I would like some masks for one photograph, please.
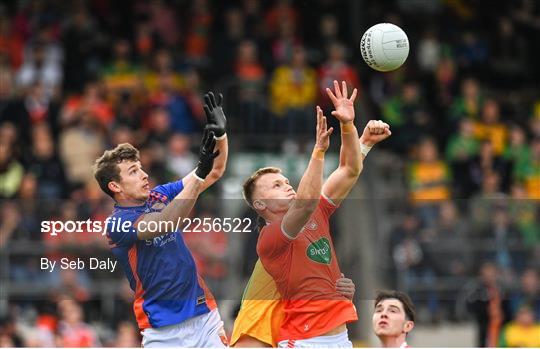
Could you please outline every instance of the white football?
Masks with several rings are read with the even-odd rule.
[[[360,48],[362,56],[366,63],[372,68],[378,71],[385,72],[391,71],[400,67],[405,61],[409,52],[409,41],[405,32],[399,27],[390,23],[379,23],[369,28],[362,37],[360,44]]]

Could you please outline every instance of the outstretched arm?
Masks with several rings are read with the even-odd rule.
[[[202,185],[202,192],[209,187],[222,177],[225,171],[228,157],[228,142],[226,128],[227,121],[222,107],[223,101],[223,96],[220,92],[216,97],[213,92],[209,91],[204,97],[205,102],[204,109],[207,119],[207,124],[204,129],[206,130],[214,132],[217,141],[216,144],[216,148],[220,155],[215,160],[212,170],[208,175]]]
[[[333,104],[336,109],[331,113],[340,121],[341,135],[341,140],[340,159],[338,168],[333,172],[324,184],[322,193],[335,204],[338,205],[348,194],[356,182],[362,169],[362,165],[358,132],[354,124],[354,119],[355,115],[354,108],[354,101],[358,92],[355,88],[349,99],[346,82],[342,82],[341,91],[337,81],[334,81],[334,86],[335,94],[328,88],[327,93]]]
[[[317,112],[316,143],[314,147],[310,162],[300,182],[296,197],[283,219],[281,229],[286,235],[294,239],[298,234],[306,223],[317,207],[321,193],[323,179],[324,161],[324,157],[329,145],[329,138],[334,128],[327,129],[327,122],[321,109],[317,106]]]
[[[335,204],[339,204],[348,194],[356,182],[363,168],[363,161],[371,148],[376,144],[389,137],[391,133],[389,125],[379,120],[370,120],[364,129],[361,138],[353,138],[359,136],[353,123],[354,117],[354,100],[356,96],[356,88],[352,93],[351,97],[347,99],[347,87],[345,82],[342,82],[342,90],[340,91],[337,81],[334,81],[335,91],[335,95],[328,89],[326,90],[336,109],[331,114],[340,120],[342,145],[341,145],[339,166],[330,176],[323,186],[323,194]]]
[[[137,230],[137,239],[142,240],[149,239],[171,232],[169,222],[175,225],[178,220],[188,215],[192,209],[199,195],[204,189],[204,181],[213,168],[214,159],[219,155],[219,151],[214,152],[216,142],[213,131],[205,130],[199,153],[199,162],[196,170],[187,176],[182,180],[184,189],[164,208],[159,212],[154,212],[145,214],[136,222],[135,227]],[[155,222],[159,229],[155,230],[148,229],[150,222]]]

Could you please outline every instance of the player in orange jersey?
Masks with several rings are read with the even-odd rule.
[[[240,311],[235,320],[230,342],[231,347],[276,347],[280,328],[285,315],[283,309],[284,304],[281,300],[281,296],[273,279],[266,271],[259,260],[255,264],[254,269],[243,294]],[[336,281],[336,290],[347,298],[352,300],[355,292],[355,286],[351,279],[345,278],[342,274],[342,277]]]
[[[316,141],[310,162],[299,184],[298,193],[294,191],[288,180],[279,169],[270,167],[258,170],[244,184],[244,194],[248,203],[267,222],[260,232],[257,250],[264,269],[272,276],[282,297],[285,316],[281,324],[278,346],[283,347],[321,346],[352,347],[347,334],[346,323],[357,320],[356,310],[352,302],[336,290],[336,281],[341,275],[329,230],[329,218],[355,184],[361,171],[363,159],[372,146],[390,136],[389,126],[381,121],[369,121],[360,140],[354,123],[354,101],[357,93],[355,89],[349,99],[346,83],[342,82],[342,87],[335,81],[335,95],[328,88],[327,92],[335,108],[332,113],[340,122],[342,144],[339,167],[334,171],[323,185],[324,157],[329,145],[329,137],[333,130],[328,128],[321,109],[317,107],[317,132]]]

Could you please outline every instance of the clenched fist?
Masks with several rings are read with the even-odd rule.
[[[360,143],[364,144],[370,147],[382,141],[387,138],[391,135],[390,126],[386,123],[380,120],[370,120],[364,129],[362,134],[360,138]]]

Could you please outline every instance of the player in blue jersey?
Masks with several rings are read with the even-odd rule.
[[[175,223],[189,214],[199,194],[219,179],[224,174],[228,153],[228,145],[226,133],[226,118],[221,107],[223,98],[221,94],[216,98],[211,91],[205,97],[205,109],[207,120],[196,169],[180,180],[150,189],[147,175],[141,167],[138,150],[126,142],[106,152],[96,161],[94,169],[95,177],[102,190],[115,200],[114,210],[107,222],[107,235],[112,252],[120,262],[135,294],[134,311],[143,338],[142,343],[144,347],[223,347],[227,345],[227,340],[214,298],[206,287],[202,278],[198,275],[193,257],[185,244],[181,233],[170,229],[164,222]]]

